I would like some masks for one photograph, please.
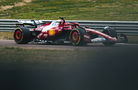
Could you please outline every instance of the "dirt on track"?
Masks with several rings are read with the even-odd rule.
[[[91,43],[85,46],[74,46],[70,44],[60,45],[56,45],[42,44],[35,43],[23,44],[16,44],[14,40],[0,40],[0,46],[3,47],[14,47],[28,49],[41,49],[56,50],[77,50],[75,49],[84,50],[92,50],[96,49],[94,50],[99,49],[111,49],[116,47],[117,49],[117,47],[120,48],[125,47],[129,47],[138,46],[138,44],[126,44],[122,43],[114,45],[115,46],[107,47],[105,46],[101,43]]]

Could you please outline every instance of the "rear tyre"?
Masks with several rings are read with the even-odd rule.
[[[112,37],[116,37],[117,39],[117,32],[116,31],[111,29],[112,30],[104,30],[103,33],[108,35]],[[106,46],[111,46],[115,44],[115,42],[114,41],[110,41],[106,40],[108,41],[102,43]]]
[[[70,32],[69,38],[72,44],[72,45],[77,46],[83,46],[87,44],[84,40],[84,34],[86,34],[86,31],[84,29],[80,28],[76,28]]]
[[[17,29],[14,31],[14,36],[13,36],[16,43],[19,44],[26,44],[31,41],[31,33],[28,28],[24,27],[21,27]]]

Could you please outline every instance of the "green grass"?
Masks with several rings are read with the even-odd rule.
[[[13,32],[0,32],[0,40],[13,40]]]
[[[56,19],[60,16],[65,16],[67,20],[68,19],[73,20],[73,19],[80,20],[138,20],[138,1],[136,0],[33,0],[33,2],[21,7],[17,7],[1,12],[0,13],[3,13],[3,16],[1,16],[1,19]]]
[[[0,6],[13,5],[15,5],[13,4],[21,1],[23,0],[0,0]]]

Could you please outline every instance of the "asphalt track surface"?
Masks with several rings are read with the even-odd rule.
[[[68,50],[74,50],[78,49],[83,52],[84,50],[87,51],[95,52],[96,56],[90,55],[92,56],[88,56],[88,60],[84,60],[84,62],[80,63],[60,65],[56,64],[57,65],[53,65],[52,69],[47,69],[48,65],[43,64],[39,65],[40,64],[36,65],[30,64],[19,65],[15,63],[1,63],[0,66],[0,90],[138,90],[138,45],[136,44],[118,44],[114,46],[110,47],[106,47],[101,44],[94,44],[83,47],[76,47],[69,45],[40,45],[34,44],[22,45],[18,45],[13,42],[15,41],[9,40],[1,40],[0,42],[0,46],[3,47],[15,47],[28,48],[47,49]]]
[[[76,49],[85,50],[90,50],[92,49],[103,48],[101,49],[108,48],[103,45],[104,44],[96,43],[91,43],[86,46],[72,46],[71,44],[59,45],[52,45],[40,43],[36,43],[22,44],[17,44],[12,40],[0,40],[0,46],[3,47],[16,47],[30,49],[42,49],[57,50],[72,50]],[[129,47],[127,48],[131,47],[135,46],[133,47],[138,47],[138,44],[130,44],[118,43],[120,44],[116,44],[116,45],[112,47],[107,47],[109,48],[118,47],[120,48],[125,47]]]

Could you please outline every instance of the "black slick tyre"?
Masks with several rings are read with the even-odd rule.
[[[21,27],[17,28],[14,32],[14,36],[13,34],[14,39],[17,44],[27,44],[31,39],[31,33],[28,28],[24,27]]]
[[[87,44],[84,40],[84,34],[87,32],[82,28],[76,28],[70,32],[69,38],[72,44],[72,45],[77,46],[83,46]]]
[[[108,35],[112,37],[116,37],[117,39],[117,32],[116,31],[111,29],[112,30],[104,30],[103,33]],[[115,44],[117,42],[106,40],[108,41],[102,43],[106,46],[111,46]]]
[[[126,35],[124,34],[118,34],[118,36],[117,37],[120,43],[128,43],[128,39]]]

